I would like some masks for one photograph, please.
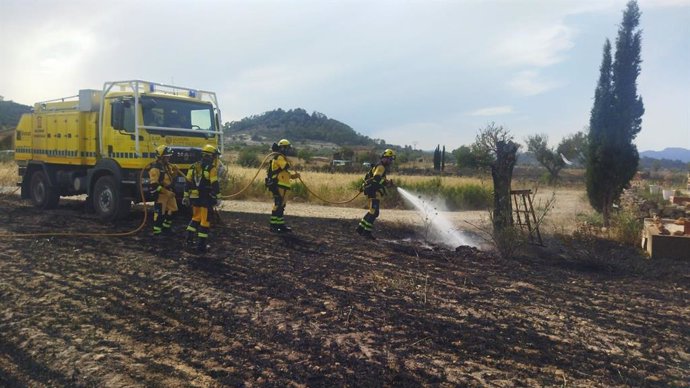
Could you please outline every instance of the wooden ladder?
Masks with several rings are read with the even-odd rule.
[[[527,229],[530,242],[537,245],[544,246],[539,229],[539,226],[534,211],[532,201],[532,191],[528,189],[529,190],[511,190],[511,194],[513,199],[513,214],[514,212],[513,224],[521,227],[521,229]]]

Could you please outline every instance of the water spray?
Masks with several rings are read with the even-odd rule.
[[[451,248],[456,248],[459,246],[477,246],[471,239],[453,227],[452,223],[429,201],[413,194],[404,189],[397,187],[398,193],[408,202],[413,205],[423,218],[425,224],[428,228],[426,232],[430,233],[427,237]]]

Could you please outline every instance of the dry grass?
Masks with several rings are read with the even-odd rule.
[[[546,199],[556,192],[555,208],[546,219],[547,229],[572,231],[583,218],[593,213],[587,202],[583,187],[579,188],[549,188],[543,187],[538,191],[534,202],[535,212],[539,213],[543,211],[541,207]],[[329,201],[338,202],[349,200],[358,193],[358,184],[364,174],[354,173],[327,173],[306,171],[301,173],[304,182],[310,190]],[[264,186],[265,169],[247,168],[236,165],[230,164],[228,178],[223,190],[224,195],[234,194],[249,185],[245,192],[231,198],[238,200],[248,199],[263,201],[271,201],[271,196]],[[15,186],[18,180],[16,163],[12,161],[0,162],[0,185],[10,187]],[[431,176],[421,176],[399,175],[392,173],[390,177],[400,186],[411,186],[439,178]],[[459,177],[441,177],[444,186],[460,186],[470,184],[476,184],[490,187],[491,181],[483,181],[477,178]],[[321,201],[306,194],[305,187],[298,182],[293,185],[290,201],[306,202],[317,204],[326,204]],[[365,199],[360,195],[355,201],[342,206],[362,208],[365,204]],[[386,203],[385,208],[392,208],[393,203]],[[250,184],[256,174],[256,179]]]
[[[7,161],[0,163],[0,186],[15,186],[18,181],[18,171],[16,163],[12,159],[11,161]]]

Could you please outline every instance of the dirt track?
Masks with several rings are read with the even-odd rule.
[[[471,248],[448,250],[423,245],[416,230],[399,222],[378,224],[378,242],[361,241],[353,232],[353,220],[294,217],[288,208],[287,219],[297,232],[289,238],[267,233],[267,215],[239,212],[222,213],[226,225],[213,228],[211,252],[202,257],[183,252],[181,238],[151,239],[148,230],[131,237],[105,237],[0,238],[0,386],[313,386],[596,386],[685,386],[690,379],[690,271],[689,262],[659,262],[617,267],[610,271],[568,260],[568,253],[553,247],[510,262]],[[140,223],[139,212],[115,226],[104,225],[69,201],[58,209],[42,213],[12,198],[0,198],[0,233],[40,232],[49,230],[102,232],[133,229]],[[602,242],[597,252],[622,257],[622,263],[632,262],[635,254]]]

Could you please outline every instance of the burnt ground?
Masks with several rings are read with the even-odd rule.
[[[687,386],[690,381],[690,262],[646,261],[603,241],[594,251],[615,257],[623,265],[599,266],[593,260],[577,261],[561,248],[542,249],[509,261],[466,246],[455,251],[431,247],[419,241],[412,226],[378,223],[379,241],[364,241],[353,233],[353,220],[312,219],[286,216],[296,232],[287,238],[267,233],[267,214],[223,212],[224,225],[213,229],[211,252],[201,257],[184,252],[182,235],[152,240],[149,228],[129,237],[16,237],[7,234],[55,231],[100,233],[135,229],[141,222],[142,211],[115,225],[105,225],[81,210],[81,204],[64,201],[58,209],[42,212],[10,196],[0,199],[0,295],[0,386],[148,386],[157,387],[208,386],[320,386],[465,386],[476,387],[551,386]]]

